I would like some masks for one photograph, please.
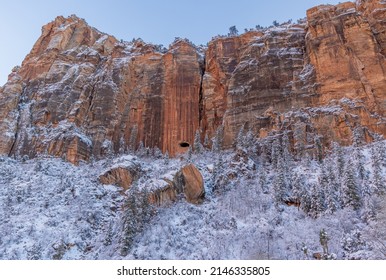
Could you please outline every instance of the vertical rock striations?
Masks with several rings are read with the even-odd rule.
[[[379,135],[385,136],[386,84],[385,64],[386,40],[386,2],[377,0],[349,2],[336,5],[321,5],[307,11],[307,19],[296,24],[287,23],[277,27],[252,31],[236,36],[215,38],[209,43],[205,53],[186,40],[177,40],[167,49],[137,40],[130,43],[120,41],[89,26],[85,21],[74,16],[68,18],[60,17],[43,27],[42,34],[21,66],[15,68],[9,76],[8,82],[0,89],[0,154],[34,157],[42,152],[65,158],[73,163],[124,151],[137,149],[142,141],[144,147],[156,147],[172,155],[184,152],[193,144],[195,132],[199,129],[212,138],[220,126],[224,127],[224,146],[231,147],[240,129],[249,130],[262,138],[288,131],[291,142],[297,147],[304,147],[312,152],[316,138],[328,147],[333,140],[346,145],[352,143],[354,130],[361,130],[365,141],[371,141]]]
[[[1,128],[3,132],[0,152],[4,154],[34,156],[39,153],[45,153],[66,158],[75,164],[80,160],[86,160],[93,155],[97,157],[124,150],[137,148],[141,141],[147,147],[158,147],[164,152],[168,151],[172,155],[187,150],[179,145],[183,142],[192,143],[195,131],[199,128],[199,96],[201,77],[201,57],[195,47],[187,41],[176,41],[166,52],[161,52],[157,47],[138,40],[130,44],[119,42],[113,37],[102,33],[88,26],[84,20],[72,16],[68,18],[59,17],[53,22],[43,27],[42,34],[20,68],[11,74],[8,82],[1,91]]]

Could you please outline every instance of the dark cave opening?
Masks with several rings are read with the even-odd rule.
[[[186,148],[190,146],[190,144],[186,142],[183,142],[179,143],[179,146],[183,148]]]

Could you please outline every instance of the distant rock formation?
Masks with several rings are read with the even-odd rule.
[[[144,147],[157,147],[172,156],[185,152],[193,145],[195,133],[198,129],[203,137],[213,138],[219,127],[224,127],[224,148],[231,147],[241,128],[250,131],[257,137],[264,138],[287,131],[295,152],[300,147],[312,153],[318,139],[327,148],[335,141],[343,145],[351,145],[354,132],[359,131],[366,143],[386,134],[386,63],[385,59],[386,47],[386,1],[369,0],[314,7],[307,11],[307,19],[298,23],[247,32],[239,36],[221,37],[212,40],[206,49],[196,47],[187,40],[177,40],[166,50],[139,40],[129,43],[120,41],[91,27],[82,19],[72,16],[68,18],[59,17],[43,27],[42,34],[19,68],[15,68],[9,76],[8,81],[0,90],[0,153],[13,156],[33,156],[43,153],[65,158],[75,164],[92,156],[100,158],[112,153],[136,149],[142,141]]]

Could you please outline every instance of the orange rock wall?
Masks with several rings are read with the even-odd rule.
[[[13,70],[6,85],[0,89],[0,154],[33,157],[41,153],[62,157],[74,163],[94,157],[101,157],[114,153],[137,149],[141,142],[146,147],[157,147],[172,156],[187,151],[180,143],[193,144],[195,132],[200,128],[202,140],[206,133],[211,139],[219,126],[224,125],[224,147],[231,147],[240,129],[250,130],[262,138],[278,134],[285,130],[289,130],[292,143],[310,147],[314,144],[312,138],[318,135],[327,147],[334,141],[347,145],[351,144],[354,130],[363,129],[367,141],[386,135],[385,115],[386,105],[386,74],[385,53],[386,44],[385,1],[371,0],[318,6],[308,10],[306,21],[262,30],[251,31],[239,36],[215,38],[204,51],[185,40],[177,40],[166,50],[139,40],[129,43],[120,41],[89,26],[85,21],[74,16],[67,18],[59,17],[42,28],[42,34],[21,66]]]

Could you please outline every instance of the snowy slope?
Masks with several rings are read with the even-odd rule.
[[[307,157],[296,161],[281,148],[277,160],[273,148],[269,155],[256,156],[252,151],[240,152],[230,151],[219,153],[208,151],[175,159],[169,159],[157,154],[153,156],[138,152],[136,157],[126,155],[76,166],[55,158],[43,157],[31,160],[16,160],[4,157],[0,159],[0,259],[241,259],[312,259],[314,253],[323,253],[319,232],[323,229],[328,233],[328,247],[324,258],[353,259],[385,259],[386,229],[386,209],[385,190],[377,188],[377,184],[385,184],[385,140],[368,146],[340,148],[324,160],[324,164]],[[157,208],[145,203],[141,194],[150,191],[147,187],[150,181],[170,177],[188,162],[194,162],[205,179],[206,198],[202,205],[191,205],[181,198],[174,204]],[[105,170],[118,164],[122,166],[133,160],[140,164],[143,171],[142,177],[125,193],[118,187],[100,184],[97,177]],[[359,196],[358,205],[345,196],[350,170],[349,166],[355,166],[353,180]],[[333,211],[328,203],[329,191],[334,183],[338,186],[336,199],[340,204]],[[293,199],[297,193],[302,202],[300,207],[288,206],[282,201]],[[341,159],[344,172],[340,179],[338,172]],[[324,186],[323,175],[326,171],[329,178]],[[361,165],[364,171],[364,178],[360,176]],[[279,183],[282,176],[285,184]]]

